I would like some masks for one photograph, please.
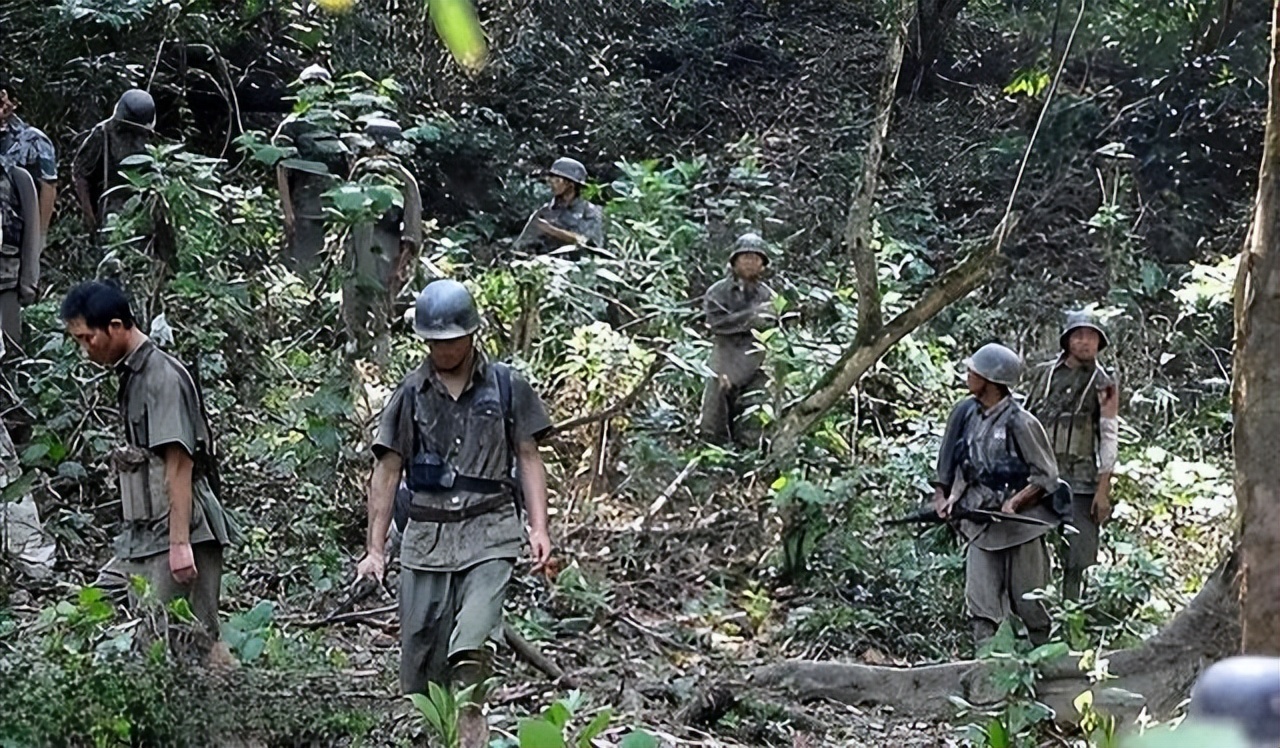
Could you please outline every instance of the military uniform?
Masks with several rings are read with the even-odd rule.
[[[1100,432],[1099,427],[1101,412],[1098,394],[1116,384],[1114,378],[1099,364],[1071,367],[1065,354],[1054,361],[1041,365],[1034,379],[1035,384],[1026,406],[1042,423],[1048,435],[1062,477],[1073,489],[1071,522],[1078,532],[1067,537],[1068,548],[1064,566],[1064,597],[1078,599],[1082,589],[1084,571],[1098,561],[1099,527],[1093,516],[1092,505],[1098,485]]]
[[[378,458],[391,451],[402,457],[413,496],[400,550],[402,570],[400,596],[401,648],[400,682],[404,693],[424,692],[428,681],[445,682],[458,657],[479,657],[491,632],[500,624],[505,590],[524,541],[524,527],[510,484],[515,445],[538,437],[551,426],[542,402],[523,377],[511,372],[511,445],[502,406],[497,367],[477,349],[470,381],[455,401],[429,359],[407,376],[386,404],[372,449]],[[412,478],[415,464],[432,466],[450,473],[450,487],[421,490]]]
[[[402,184],[404,207],[394,206],[376,222],[352,227],[349,233],[345,258],[347,272],[343,288],[343,308],[348,328],[355,339],[358,352],[371,354],[374,361],[384,364],[390,354],[387,333],[394,300],[406,278],[397,276],[413,259],[402,255],[402,243],[408,243],[413,253],[422,247],[421,197],[416,178],[395,159],[376,156],[356,164],[352,180],[357,179],[362,173],[376,172],[388,175]]]
[[[56,156],[53,144],[42,131],[28,125],[15,114],[0,126],[0,332],[16,342],[20,340],[21,328],[20,305],[34,300],[40,276],[40,253],[43,247],[43,233],[40,229],[38,183],[56,183]]]
[[[731,276],[714,283],[704,295],[704,310],[708,327],[714,338],[709,367],[716,376],[707,380],[704,391],[699,429],[704,438],[721,441],[730,436],[742,443],[749,443],[755,430],[742,415],[752,398],[758,399],[769,381],[762,369],[765,351],[755,339],[751,331],[765,327],[770,323],[774,292],[764,283],[748,283]],[[728,377],[728,387],[721,381],[721,377]]]
[[[128,183],[121,174],[122,162],[132,156],[145,154],[154,137],[152,130],[115,119],[108,119],[89,130],[73,159],[72,171],[75,178],[84,181],[87,186],[91,203],[96,211],[98,225],[102,225],[109,214],[120,212],[129,196],[126,190],[114,189]]]
[[[166,602],[178,596],[186,597],[194,614],[216,640],[219,629],[217,613],[222,573],[223,548],[235,542],[238,532],[209,484],[204,458],[211,454],[213,442],[194,382],[183,365],[148,340],[117,364],[120,381],[119,411],[125,432],[125,445],[112,451],[111,461],[118,474],[123,514],[122,530],[115,540],[115,555],[94,584],[122,597],[129,591],[128,578],[134,574],[147,578],[157,599]],[[199,577],[186,586],[175,581],[169,570],[169,496],[161,447],[178,444],[193,458],[190,540]]]
[[[966,557],[966,602],[977,642],[991,637],[1001,622],[1014,613],[1023,621],[1033,642],[1042,643],[1048,636],[1050,620],[1041,602],[1024,600],[1022,595],[1049,584],[1049,564],[1044,537],[1058,522],[1050,497],[1058,487],[1058,472],[1047,438],[1039,422],[1008,396],[988,410],[969,397],[953,411],[963,445],[945,462],[940,458],[939,481],[951,476],[959,493],[958,507],[999,512],[1005,500],[1029,483],[1042,487],[1046,495],[1020,515],[1044,521],[1044,526],[1007,522],[980,523],[961,521],[959,531],[969,542]]]
[[[323,194],[337,185],[348,169],[347,150],[335,134],[312,123],[295,119],[284,126],[281,130],[297,151],[297,158],[325,168],[328,173],[319,173],[318,167],[313,171],[279,165],[287,182],[294,224],[292,235],[288,237],[287,256],[294,267],[304,270],[316,267],[324,247],[326,218],[322,198]]]
[[[535,225],[537,220],[541,219],[563,230],[569,231],[584,237],[586,245],[599,248],[604,246],[604,213],[600,207],[580,197],[576,197],[573,201],[566,205],[559,203],[554,199],[533,213],[516,242],[516,248],[528,248],[535,254],[547,254],[564,246],[564,242],[542,233]]]

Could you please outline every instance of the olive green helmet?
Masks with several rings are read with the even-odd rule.
[[[1065,323],[1060,336],[1060,346],[1063,351],[1068,350],[1068,342],[1071,334],[1075,329],[1085,328],[1095,330],[1099,337],[1098,351],[1106,348],[1109,342],[1105,329],[1094,319],[1092,314],[1084,311],[1074,311],[1067,314]]]
[[[1011,387],[1015,386],[1021,374],[1022,362],[1017,353],[1002,345],[995,343],[990,343],[983,346],[963,362],[966,367],[990,382]]]
[[[463,284],[451,279],[441,279],[430,282],[416,298],[414,316],[414,329],[419,336],[429,341],[452,340],[473,334],[480,326],[480,317],[473,297]]]
[[[1212,665],[1203,671],[1192,688],[1187,723],[1217,721],[1232,723],[1241,730],[1253,746],[1273,748],[1280,744],[1280,657],[1239,656],[1228,658]]]
[[[740,236],[735,242],[729,260],[730,266],[738,256],[749,253],[754,253],[761,257],[765,265],[769,264],[770,258],[767,242],[756,232],[748,232]]]
[[[556,160],[547,172],[551,175],[558,176],[563,178],[580,186],[585,185],[587,180],[587,171],[584,165],[573,158],[563,157]]]
[[[141,89],[129,89],[119,98],[115,106],[112,117],[113,120],[138,126],[150,130],[154,128],[156,120],[156,106],[153,98],[148,92]]]

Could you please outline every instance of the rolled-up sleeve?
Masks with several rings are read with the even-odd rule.
[[[948,419],[938,454],[935,477],[932,485],[949,490],[954,482],[957,470],[961,467],[956,460],[956,448],[963,435],[963,430],[968,417],[973,411],[977,404],[972,398],[967,398],[954,407]]]
[[[412,388],[410,384],[406,383],[399,386],[388,400],[380,416],[377,431],[371,448],[376,458],[380,459],[389,453],[394,453],[405,459],[412,456],[412,414],[410,395]]]

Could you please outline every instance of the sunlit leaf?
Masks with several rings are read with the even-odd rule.
[[[457,62],[470,72],[478,72],[486,64],[488,51],[483,31],[471,0],[427,0],[428,8],[435,30]]]

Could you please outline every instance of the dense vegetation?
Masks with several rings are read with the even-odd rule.
[[[745,682],[753,665],[788,657],[910,664],[969,657],[959,546],[945,527],[914,534],[878,526],[923,500],[944,417],[959,394],[958,360],[984,342],[1001,339],[1034,361],[1053,356],[1062,311],[1092,305],[1108,318],[1124,402],[1117,513],[1081,604],[1054,602],[1057,640],[1076,651],[1114,649],[1143,641],[1189,601],[1232,541],[1234,503],[1229,465],[1231,292],[1260,156],[1267,3],[1223,0],[1108,0],[1087,5],[1012,208],[1018,219],[988,282],[897,343],[782,459],[706,446],[693,435],[708,343],[697,323],[700,293],[721,274],[731,237],[751,226],[779,248],[772,272],[786,322],[767,336],[772,397],[756,415],[770,425],[817,385],[857,335],[857,294],[844,227],[868,142],[893,11],[874,2],[499,0],[479,3],[493,58],[474,78],[460,71],[434,36],[423,5],[368,0],[337,16],[303,1],[15,0],[0,11],[0,68],[21,81],[24,117],[56,139],[64,172],[80,131],[102,118],[124,86],[149,86],[160,104],[163,144],[133,171],[131,202],[99,241],[86,234],[64,187],[46,258],[41,301],[27,310],[25,350],[3,370],[5,418],[21,448],[25,480],[3,499],[32,490],[59,552],[54,576],[34,581],[0,566],[0,745],[174,745],[206,728],[228,736],[224,745],[396,745],[418,740],[430,727],[395,702],[390,611],[324,622],[347,591],[362,543],[371,415],[423,348],[398,321],[391,366],[375,371],[348,359],[340,311],[342,220],[335,220],[325,266],[305,278],[285,270],[269,138],[293,104],[291,82],[305,65],[324,60],[341,78],[339,105],[353,131],[358,117],[381,111],[404,123],[432,230],[399,310],[427,280],[443,275],[468,281],[486,313],[485,344],[525,372],[563,425],[547,445],[559,576],[518,579],[507,619],[580,683],[583,695],[553,707],[567,692],[506,653],[495,703],[499,727],[518,735],[517,715],[576,713],[574,736],[606,705],[621,715],[604,734],[618,740],[635,725],[705,744],[789,744],[802,733],[829,744],[938,745],[951,728],[823,704],[804,709]],[[79,590],[106,556],[117,511],[104,457],[116,434],[114,379],[85,361],[55,319],[60,296],[72,283],[99,273],[119,276],[181,359],[199,362],[222,452],[228,504],[250,529],[228,564],[225,633],[244,666],[224,679],[192,678],[93,593]],[[989,240],[1000,220],[1077,9],[1048,1],[919,3],[960,7],[936,59],[909,42],[870,226],[886,318],[900,312]],[[509,244],[541,198],[535,172],[563,152],[583,158],[610,221],[609,256],[576,263],[515,255]],[[1023,745],[1054,731],[1015,677],[995,713]],[[349,219],[376,204],[377,186],[355,184],[334,214]],[[171,226],[176,254],[161,264],[150,246],[159,219]],[[987,732],[967,739],[993,740],[986,715],[957,714]],[[614,417],[571,424],[623,402]],[[1042,656],[1014,657],[1028,673]]]

